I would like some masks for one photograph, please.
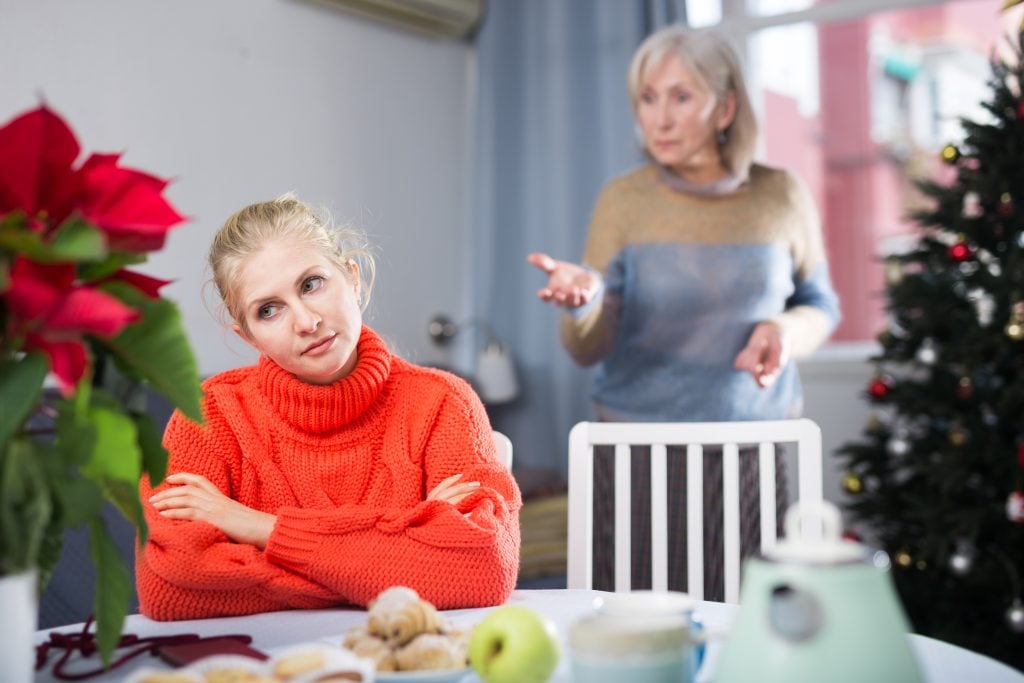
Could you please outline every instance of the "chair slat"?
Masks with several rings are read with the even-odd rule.
[[[687,449],[687,571],[688,580],[687,592],[698,601],[704,599],[704,580],[703,573],[704,565],[703,542],[703,447],[697,444],[688,444]]]
[[[666,445],[654,443],[651,447],[651,509],[652,559],[652,589],[658,591],[668,590],[668,509],[667,498],[668,482]]]
[[[615,482],[615,590],[619,592],[631,590],[631,558],[632,554],[631,541],[631,450],[629,444],[620,444],[615,447],[614,474]]]
[[[739,603],[740,530],[739,497],[739,465],[738,446],[734,443],[723,444],[723,529],[724,597],[726,603]]]
[[[775,445],[771,443],[760,443],[758,452],[760,485],[760,516],[761,552],[763,553],[775,545],[777,539],[776,498],[775,475],[776,471],[775,458],[776,458]]]

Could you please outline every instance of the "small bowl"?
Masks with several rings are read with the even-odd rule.
[[[680,616],[689,617],[697,607],[697,601],[686,593],[675,591],[633,591],[631,592],[613,593],[596,597],[592,604],[594,610],[599,614],[625,617],[629,616],[650,617]]]

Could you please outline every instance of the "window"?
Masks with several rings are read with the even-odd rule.
[[[1021,11],[1001,12],[1004,0],[956,0],[950,1],[892,0],[884,10],[879,2],[790,0],[724,0],[721,28],[745,46],[747,71],[753,103],[763,127],[762,161],[793,170],[808,184],[821,212],[834,283],[842,301],[843,321],[832,341],[864,341],[873,339],[886,323],[883,307],[884,268],[878,257],[905,243],[913,229],[907,213],[921,202],[913,180],[945,171],[938,154],[944,145],[960,141],[959,117],[979,120],[987,114],[979,104],[988,97],[989,60],[1003,36],[1014,35],[1021,20]]]

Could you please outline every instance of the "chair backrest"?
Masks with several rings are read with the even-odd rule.
[[[499,460],[510,470],[512,466],[513,452],[512,441],[504,434],[498,431],[493,431],[493,437],[494,443]]]
[[[704,599],[703,470],[703,447],[720,445],[723,459],[721,500],[723,505],[724,601],[738,603],[741,565],[740,546],[739,445],[756,445],[759,468],[761,551],[776,543],[775,445],[795,442],[797,449],[798,477],[798,500],[822,500],[821,428],[808,419],[706,423],[655,423],[581,422],[574,426],[569,435],[568,588],[593,588],[594,446],[614,446],[614,536],[615,542],[614,571],[616,592],[631,590],[631,445],[650,445],[652,586],[655,591],[668,589],[668,541],[667,446],[686,446],[687,592],[697,599]]]

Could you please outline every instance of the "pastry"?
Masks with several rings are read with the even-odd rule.
[[[356,627],[347,633],[342,646],[351,651],[358,656],[374,661],[377,671],[393,671],[397,669],[394,660],[394,651],[384,640],[368,633],[366,627]]]
[[[467,664],[466,648],[460,638],[442,634],[421,634],[395,652],[395,660],[400,670],[428,670],[464,668]]]
[[[275,661],[273,667],[273,676],[286,681],[299,675],[314,671],[324,666],[326,662],[323,651],[311,650],[306,652],[299,652],[283,656]]]
[[[404,645],[421,633],[440,633],[443,624],[440,615],[432,604],[419,598],[416,592],[406,587],[393,587],[382,592],[370,605],[367,627],[369,633],[383,639],[395,646]]]

